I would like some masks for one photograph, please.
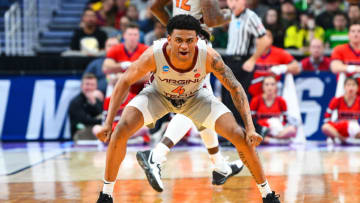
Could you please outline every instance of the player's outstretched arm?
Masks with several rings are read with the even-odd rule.
[[[114,89],[112,93],[109,108],[107,117],[105,123],[105,128],[109,131],[111,130],[111,127],[117,112],[121,104],[124,100],[131,85],[143,78],[146,74],[150,72],[155,71],[155,60],[154,60],[152,47],[150,47],[141,55],[139,59],[132,63],[126,71],[120,77],[115,85]],[[112,133],[108,132],[106,133]]]
[[[154,16],[159,20],[162,25],[166,26],[170,18],[169,14],[168,13],[165,9],[165,7],[168,3],[171,0],[154,0],[151,6],[151,11]]]
[[[230,93],[234,104],[241,116],[243,120],[245,126],[246,132],[246,138],[248,142],[254,145],[259,145],[262,139],[259,136],[255,131],[255,128],[252,119],[249,105],[248,101],[247,96],[243,88],[236,78],[231,70],[223,61],[220,55],[212,48],[208,48],[208,52],[206,66],[208,72],[212,72],[219,80],[222,84]]]
[[[200,2],[202,10],[203,18],[205,24],[210,27],[216,27],[229,23],[231,19],[231,10],[229,9],[221,9],[219,5],[218,0],[201,0]]]

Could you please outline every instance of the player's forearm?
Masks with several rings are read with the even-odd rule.
[[[207,26],[212,27],[217,27],[222,25],[227,24],[231,21],[231,11],[228,9],[220,9],[212,7],[210,7],[206,9],[206,12],[203,12],[203,16],[204,22]]]
[[[168,13],[165,9],[165,5],[160,5],[155,3],[150,7],[152,8],[150,8],[153,15],[159,20],[162,25],[166,26],[170,18],[169,14]]]
[[[124,100],[131,85],[132,84],[127,83],[122,77],[120,77],[116,84],[111,96],[111,98],[108,112],[107,117],[105,123],[109,125],[113,125],[112,124],[116,115],[118,111],[120,106]]]
[[[237,89],[231,92],[232,99],[235,106],[238,111],[239,112],[244,123],[244,128],[245,126],[246,131],[255,131],[255,129],[252,118],[248,101],[247,96],[245,92],[240,83],[239,83]]]

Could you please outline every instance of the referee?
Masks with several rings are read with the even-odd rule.
[[[259,17],[254,12],[249,9],[245,8],[245,1],[240,1],[228,0],[227,2],[229,7],[233,13],[229,28],[229,35],[226,53],[228,56],[224,56],[224,62],[230,67],[238,81],[242,84],[244,89],[248,94],[248,88],[252,79],[256,60],[260,57],[267,47],[271,45],[271,41],[265,36],[266,31]],[[242,124],[241,116],[234,105],[230,93],[222,86],[222,101],[232,112],[238,123]],[[260,133],[258,128],[256,132]]]

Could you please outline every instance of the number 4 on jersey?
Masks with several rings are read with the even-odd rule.
[[[184,9],[182,10],[190,11],[191,7],[191,6],[187,4],[188,0],[180,0],[176,0],[176,7],[179,8]],[[181,5],[180,6],[180,1],[181,1]]]
[[[185,89],[184,90],[183,86],[179,86],[173,90],[171,91],[174,93],[179,93],[177,94],[182,95],[184,93]]]

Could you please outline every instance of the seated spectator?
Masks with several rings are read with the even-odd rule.
[[[71,45],[70,43],[71,50],[75,50],[80,51],[88,55],[96,55],[102,50],[105,48],[105,42],[107,38],[107,37],[106,33],[102,31],[97,27],[96,22],[96,16],[95,12],[90,9],[86,9],[83,14],[82,19],[82,26],[74,31],[71,40]]]
[[[228,24],[222,26],[221,27],[217,27],[213,30],[212,35],[212,40],[211,42],[213,47],[216,48],[221,48],[226,49],[228,41]]]
[[[300,68],[297,61],[284,49],[273,46],[271,46],[264,52],[262,56],[258,58],[255,64],[255,68],[254,75],[249,88],[248,91],[252,97],[254,97],[262,94],[262,87],[261,85],[265,76],[276,74],[277,81],[280,81],[282,75],[286,73],[298,74],[300,72]],[[268,29],[266,33],[268,38],[272,41],[273,38],[271,33]]]
[[[335,14],[333,21],[334,28],[332,29],[327,29],[325,33],[325,39],[326,47],[331,49],[338,45],[347,43],[348,41],[348,36],[347,21],[345,13],[339,12]]]
[[[151,4],[148,4],[148,6],[145,11],[145,14],[143,19],[139,21],[140,30],[146,34],[154,29],[155,23],[158,20],[152,15],[151,8]]]
[[[103,71],[105,74],[118,73],[125,72],[126,70],[131,64],[134,61],[149,47],[145,45],[140,43],[139,42],[140,34],[139,27],[135,24],[130,23],[127,27],[124,32],[124,42],[120,44],[114,46],[107,52],[105,60],[103,66]],[[136,88],[135,92],[138,93],[139,87],[141,90],[144,84],[139,84]]]
[[[128,17],[127,16],[123,16],[120,20],[120,29],[111,35],[111,37],[117,37],[122,43],[124,40],[124,39],[123,35],[125,30],[130,23],[133,24],[135,23],[131,23]],[[140,30],[139,29],[140,33],[140,43],[144,43],[144,33]],[[137,27],[139,27],[138,24]]]
[[[124,16],[126,16],[127,4],[127,0],[115,0],[116,13],[115,22],[115,27],[116,29],[120,29],[120,19]]]
[[[156,22],[154,30],[150,32],[145,35],[145,44],[149,46],[151,46],[155,40],[156,40],[167,37],[166,36],[166,29],[160,22]]]
[[[352,23],[360,20],[360,9],[359,4],[352,4],[349,6],[348,13],[348,18],[351,25]]]
[[[262,126],[265,137],[264,138],[264,142],[268,144],[272,137],[276,139],[289,140],[295,137],[297,131],[295,126],[288,123],[287,116],[287,106],[286,102],[282,97],[277,95],[277,84],[275,76],[270,75],[265,77],[262,83],[263,94],[257,96],[252,99],[250,105],[251,113],[258,125]]]
[[[324,55],[324,46],[322,41],[318,39],[312,39],[310,43],[310,49],[309,47],[310,52],[310,56],[305,58],[301,61],[301,69],[304,71],[317,71],[315,72],[322,71],[329,71],[331,59],[329,57],[325,56]]]
[[[273,45],[277,47],[283,48],[284,44],[284,42],[285,30],[281,24],[279,17],[278,11],[276,9],[270,8],[266,13],[263,19],[263,23],[265,28],[271,31],[272,34],[274,39],[273,41]]]
[[[82,79],[81,88],[81,93],[72,100],[69,107],[69,112],[71,127],[71,132],[73,140],[84,139],[94,139],[95,137],[92,133],[92,127],[96,124],[101,124],[102,121],[101,116],[104,97],[102,93],[97,89],[97,80],[94,74],[89,73],[83,75]]]
[[[261,0],[247,0],[246,3],[246,7],[250,9],[256,13],[261,19],[263,19],[266,12],[269,8],[268,6],[264,4],[259,2]]]
[[[324,29],[327,29],[334,28],[333,26],[333,22],[334,14],[339,11],[340,0],[325,0],[325,11],[324,11],[316,17],[316,24]]]
[[[115,18],[116,12],[114,9],[114,0],[103,0],[102,3],[101,8],[97,11],[96,12],[97,22],[97,26],[109,26],[114,27],[115,25]]]
[[[296,8],[295,7],[292,1],[288,0],[285,0],[281,5],[281,25],[282,25],[284,29],[286,29],[290,26],[294,24],[296,24],[297,14]]]
[[[330,101],[328,109],[326,111],[325,116],[324,123],[321,129],[323,133],[334,141],[337,138],[341,140],[342,142],[346,142],[348,138],[360,138],[360,128],[359,124],[360,112],[360,98],[357,94],[358,90],[358,85],[357,80],[349,76],[345,81],[344,86],[345,92],[344,96],[334,98]],[[331,121],[332,113],[337,109],[337,121]]]
[[[139,21],[139,12],[136,5],[132,4],[130,5],[129,5],[127,9],[126,16],[129,18],[130,22],[137,23],[138,25]]]
[[[96,76],[98,83],[98,88],[105,96],[107,85],[107,81],[106,76],[103,71],[102,68],[105,58],[106,57],[101,57],[99,58],[94,60],[89,64],[84,72],[84,75],[90,73],[94,74]],[[113,37],[114,38],[111,38],[107,39],[105,46],[105,50],[107,53],[110,49],[112,47],[118,44],[119,42],[119,40],[118,39]]]
[[[347,74],[347,76],[352,76],[356,78],[359,83],[360,79],[359,74],[360,72],[360,21],[356,21],[351,24],[350,23],[348,36],[349,38],[349,43],[336,46],[333,51],[331,55],[332,61],[330,65],[331,71],[336,74],[343,72]],[[358,93],[360,96],[360,91]]]
[[[302,50],[302,51],[307,53],[310,42],[313,38],[324,40],[324,36],[325,32],[323,28],[315,24],[315,20],[312,14],[304,13],[303,12],[300,16],[300,22],[299,24],[290,26],[286,31],[284,42],[284,47],[287,48],[293,48]]]

